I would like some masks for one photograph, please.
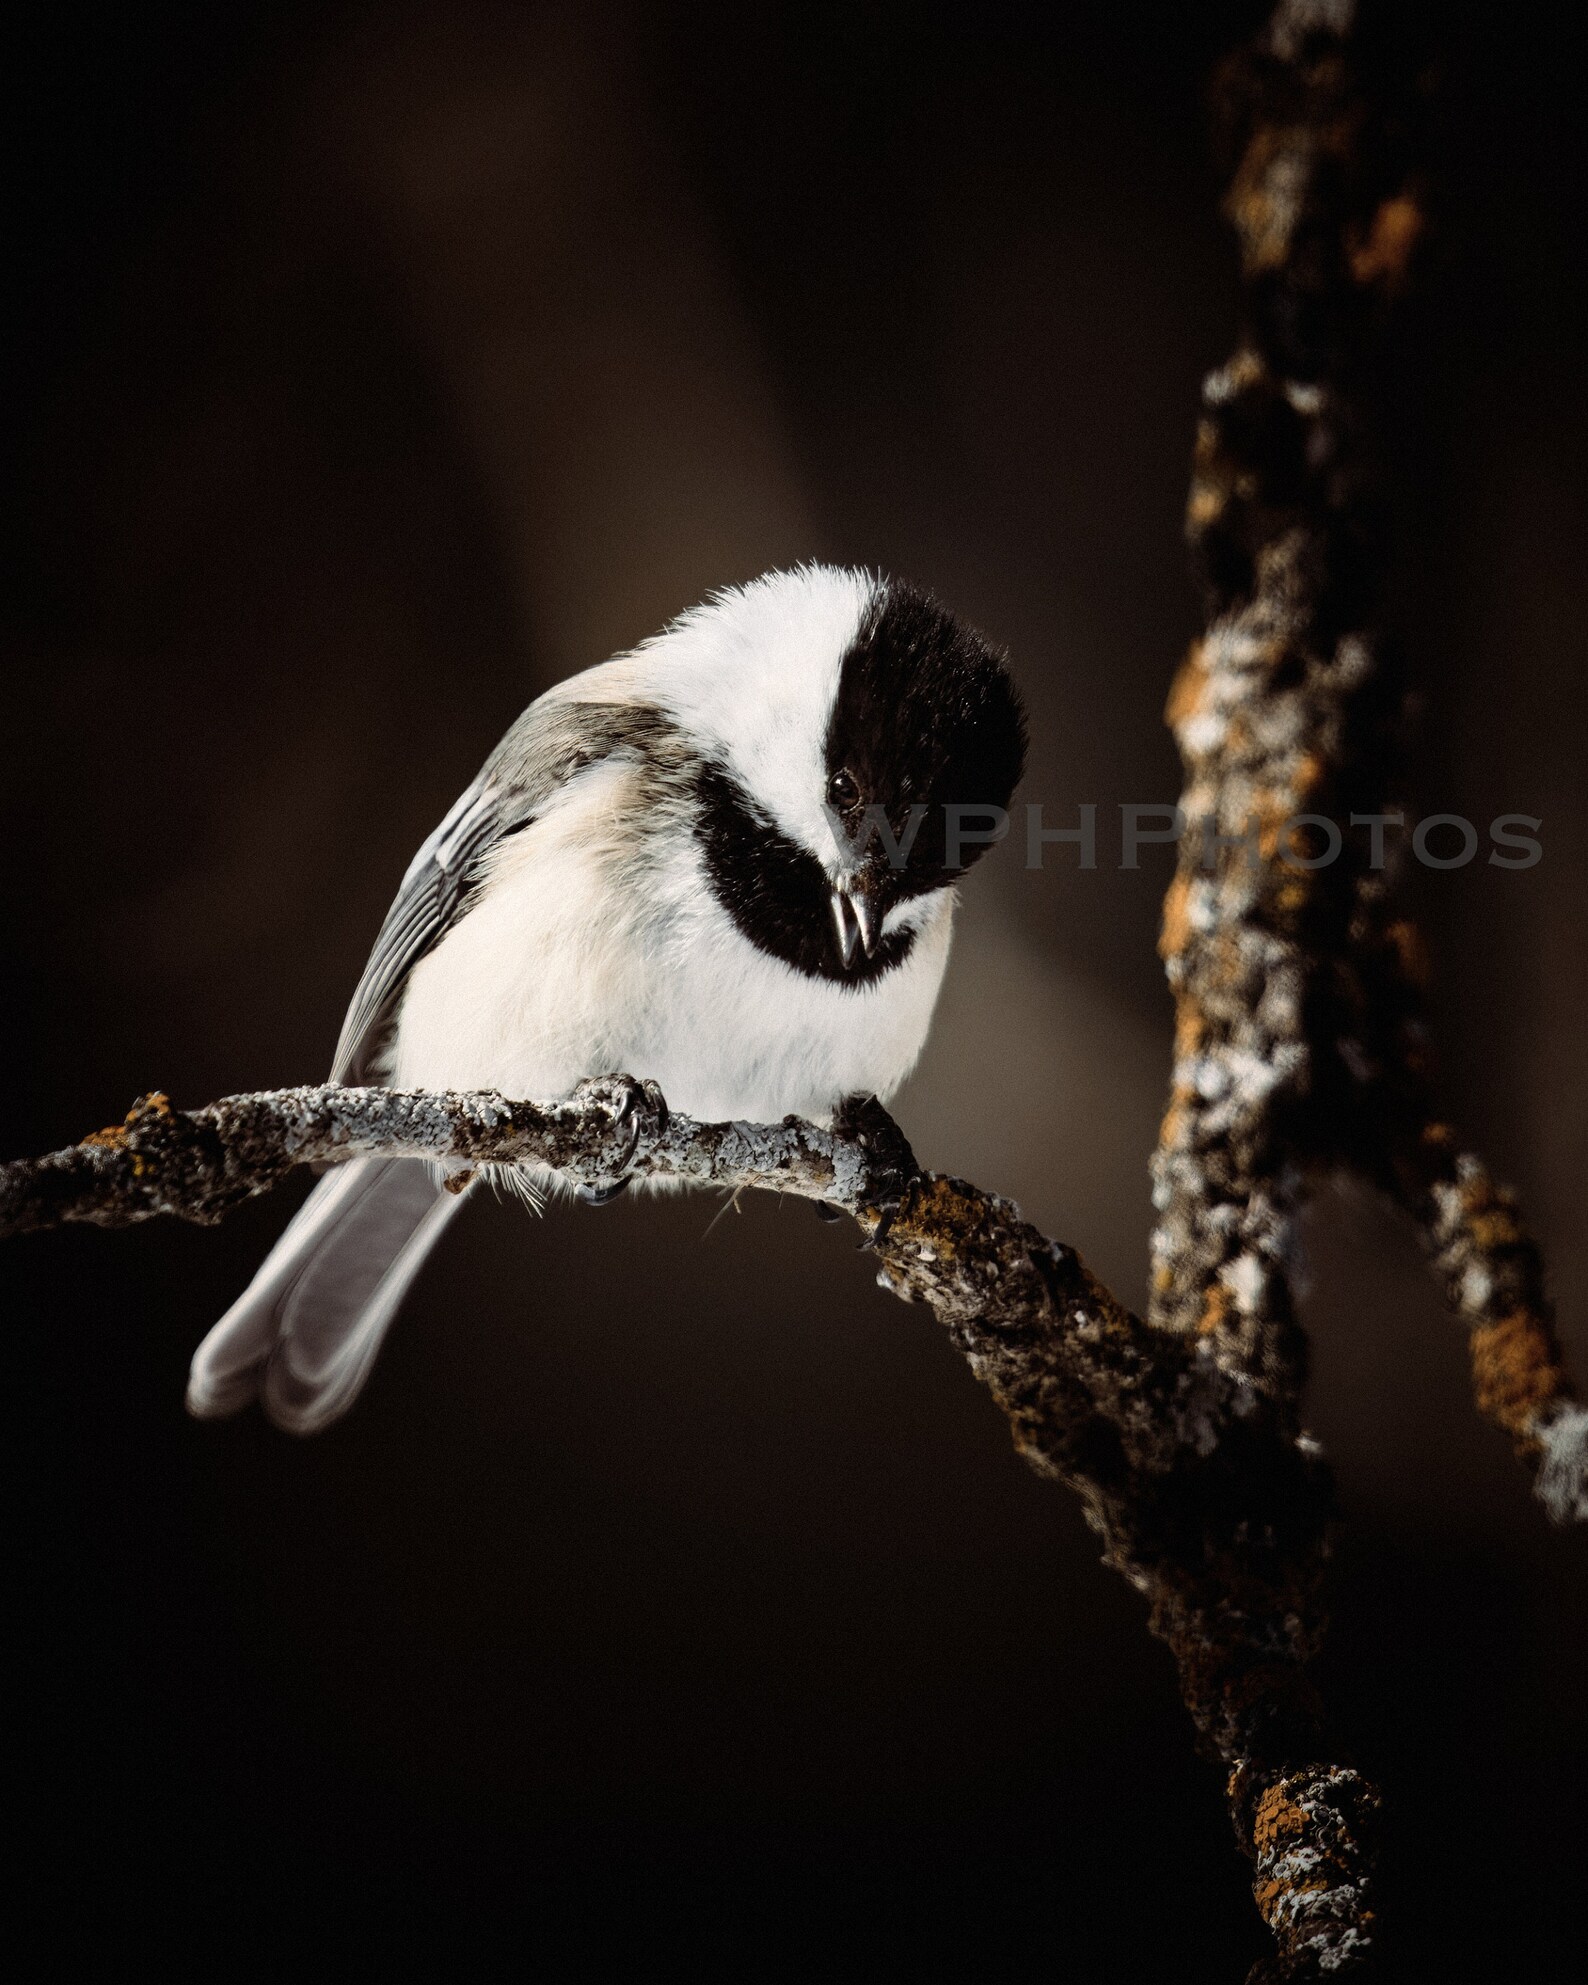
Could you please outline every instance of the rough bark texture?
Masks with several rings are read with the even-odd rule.
[[[1036,1470],[1075,1489],[1111,1563],[1147,1596],[1154,1626],[1175,1647],[1194,1720],[1212,1751],[1243,1762],[1231,1785],[1232,1802],[1259,1861],[1259,1905],[1282,1939],[1316,1928],[1358,1875],[1374,1795],[1349,1771],[1314,1764],[1264,1775],[1252,1757],[1309,1758],[1318,1714],[1308,1672],[1315,1641],[1317,1560],[1310,1547],[1328,1508],[1320,1459],[1280,1401],[1213,1356],[1205,1340],[1152,1327],[1121,1306],[1072,1250],[1024,1223],[1011,1203],[953,1178],[919,1172],[905,1138],[878,1104],[856,1106],[830,1131],[789,1118],[779,1125],[703,1124],[670,1114],[654,1086],[619,1075],[583,1084],[566,1102],[539,1106],[490,1094],[438,1095],[326,1086],[235,1097],[189,1113],[148,1096],[119,1124],[47,1157],[0,1166],[0,1237],[77,1221],[118,1227],[163,1214],[211,1224],[300,1165],[334,1163],[371,1151],[474,1164],[537,1161],[595,1188],[635,1175],[792,1192],[844,1208],[867,1234],[884,1288],[930,1305],[1011,1422],[1016,1447]],[[1313,1835],[1328,1842],[1332,1888],[1320,1887]]]
[[[1361,764],[1361,737],[1382,698],[1370,521],[1353,386],[1373,318],[1371,292],[1396,277],[1418,226],[1415,196],[1395,162],[1376,157],[1378,130],[1350,56],[1350,5],[1282,4],[1261,43],[1229,65],[1222,92],[1239,159],[1226,206],[1241,241],[1245,320],[1239,349],[1205,384],[1186,521],[1207,596],[1208,626],[1177,675],[1166,710],[1186,767],[1185,832],[1164,914],[1161,948],[1177,1008],[1173,1081],[1155,1162],[1152,1321],[1204,1351],[1297,1437],[1306,1359],[1288,1273],[1306,1167],[1317,1154],[1326,993],[1350,923],[1355,881],[1349,859],[1309,866],[1318,851],[1286,825],[1307,814],[1343,821],[1372,777]],[[1283,1560],[1294,1605],[1264,1608],[1262,1532],[1236,1531],[1153,1619],[1174,1650],[1199,1729],[1228,1766],[1236,1832],[1254,1864],[1254,1897],[1276,1940],[1268,1976],[1310,1976],[1357,1967],[1371,1952],[1374,1788],[1328,1757],[1313,1672],[1325,1625],[1323,1585],[1332,1510],[1328,1483],[1314,1475],[1306,1497],[1275,1500],[1288,1519]],[[1202,1624],[1226,1591],[1248,1599],[1225,1631]],[[1269,1662],[1252,1666],[1253,1630],[1268,1624]]]
[[[908,1146],[889,1118],[853,1115],[834,1133],[788,1118],[781,1126],[703,1125],[669,1113],[656,1085],[615,1075],[582,1083],[566,1101],[550,1104],[510,1101],[493,1092],[442,1094],[321,1085],[228,1098],[190,1113],[175,1110],[161,1093],[141,1098],[124,1121],[45,1158],[0,1165],[0,1237],[75,1222],[122,1227],[163,1213],[203,1224],[219,1223],[241,1201],[270,1189],[298,1165],[335,1163],[370,1153],[445,1161],[466,1167],[524,1162],[549,1165],[598,1190],[630,1177],[664,1175],[703,1184],[773,1187],[854,1210],[890,1198],[890,1181],[915,1171]]]
[[[1539,1248],[1523,1222],[1515,1199],[1445,1121],[1435,1088],[1422,993],[1422,948],[1414,926],[1393,914],[1380,878],[1368,877],[1361,888],[1348,955],[1341,968],[1342,1056],[1352,1071],[1353,1095],[1343,1118],[1339,1157],[1388,1193],[1414,1219],[1451,1311],[1468,1326],[1475,1401],[1481,1414],[1507,1434],[1533,1479],[1534,1493],[1556,1522],[1588,1521],[1588,1414],[1566,1375]]]
[[[184,1113],[159,1094],[139,1100],[124,1122],[49,1156],[0,1165],[0,1238],[75,1222],[116,1227],[166,1215],[211,1225],[300,1166],[342,1162],[371,1152],[473,1165],[535,1162],[597,1189],[634,1177],[663,1177],[722,1188],[767,1188],[841,1207],[861,1224],[886,1289],[932,1306],[1012,1419],[1018,1448],[1042,1471],[1073,1479],[1099,1511],[1133,1474],[1205,1473],[1225,1429],[1237,1420],[1256,1449],[1278,1437],[1273,1418],[1194,1344],[1154,1330],[1117,1303],[1073,1251],[1024,1224],[1010,1202],[948,1177],[920,1172],[902,1132],[875,1101],[850,1107],[830,1131],[790,1117],[778,1125],[704,1124],[669,1112],[656,1086],[619,1075],[585,1082],[565,1101],[543,1105],[488,1093],[436,1094],[326,1085],[239,1096]],[[1311,1468],[1306,1456],[1280,1438],[1268,1469]],[[1152,1526],[1168,1539],[1174,1496]]]
[[[829,1131],[790,1118],[779,1125],[703,1124],[669,1114],[655,1086],[616,1076],[587,1083],[561,1104],[514,1103],[494,1094],[438,1095],[326,1086],[236,1097],[187,1114],[157,1095],[142,1100],[123,1123],[45,1158],[0,1166],[0,1236],[78,1221],[119,1227],[162,1214],[213,1223],[299,1165],[338,1162],[371,1151],[472,1164],[535,1161],[597,1188],[632,1175],[788,1191],[844,1208],[866,1232],[884,1288],[929,1304],[1010,1420],[1017,1448],[1038,1471],[1075,1489],[1112,1565],[1147,1596],[1153,1625],[1174,1646],[1192,1715],[1208,1749],[1236,1765],[1229,1790],[1241,1833],[1257,1860],[1259,1906],[1285,1948],[1325,1938],[1335,1952],[1363,1934],[1360,1904],[1375,1796],[1351,1771],[1317,1762],[1317,1704],[1309,1673],[1319,1627],[1317,1538],[1327,1515],[1327,1478],[1286,1403],[1218,1359],[1205,1339],[1144,1324],[1116,1300],[1073,1251],[1024,1223],[1011,1203],[952,1178],[918,1172],[905,1138],[877,1104],[854,1107]]]
[[[1423,222],[1408,119],[1358,50],[1353,0],[1285,0],[1259,42],[1227,67],[1221,100],[1238,158],[1226,206],[1240,240],[1244,322],[1236,354],[1204,384],[1187,531],[1207,595],[1207,625],[1174,681],[1167,712],[1185,764],[1185,831],[1165,908],[1161,948],[1176,1004],[1175,1069],[1156,1159],[1151,1321],[1204,1350],[1297,1440],[1306,1355],[1289,1280],[1296,1216],[1319,1168],[1350,1164],[1392,1192],[1417,1218],[1453,1305],[1471,1324],[1479,1408],[1510,1432],[1554,1518],[1588,1515],[1588,1422],[1568,1394],[1535,1249],[1509,1200],[1441,1122],[1429,1093],[1425,1028],[1415,986],[1416,933],[1389,912],[1384,875],[1364,816],[1388,816],[1403,685],[1380,623],[1381,528],[1369,447],[1376,347]],[[1270,1546],[1260,1532],[1237,1531],[1214,1576],[1163,1584],[1153,1621],[1174,1649],[1197,1724],[1230,1766],[1233,1812],[1277,1950],[1264,1975],[1295,1978],[1356,1968],[1372,1956],[1372,1787],[1325,1757],[1311,1672],[1324,1627],[1321,1586],[1331,1524],[1328,1485],[1283,1500],[1289,1610],[1269,1614],[1272,1665],[1253,1671],[1255,1603],[1232,1631],[1207,1620],[1221,1593],[1261,1595]]]
[[[1238,352],[1205,383],[1187,527],[1206,591],[1209,622],[1177,675],[1166,712],[1186,765],[1185,834],[1164,915],[1162,949],[1176,1001],[1175,1071],[1155,1165],[1153,1321],[1207,1338],[1230,1368],[1293,1400],[1305,1369],[1286,1271],[1301,1195],[1318,1167],[1348,1166],[1387,1190],[1416,1220],[1452,1307],[1470,1326],[1477,1405],[1511,1436],[1556,1520],[1588,1515],[1588,1415],[1569,1391],[1537,1251],[1510,1196],[1448,1126],[1433,1090],[1417,930],[1392,907],[1377,820],[1406,818],[1394,801],[1404,673],[1379,624],[1384,535],[1370,454],[1377,346],[1423,224],[1409,117],[1355,53],[1353,0],[1286,0],[1259,44],[1228,67],[1222,103],[1240,155],[1226,204],[1241,244],[1245,323]]]

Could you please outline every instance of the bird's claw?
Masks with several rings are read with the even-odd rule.
[[[628,1187],[632,1180],[628,1175],[611,1184],[596,1186],[580,1183],[576,1189],[578,1197],[586,1204],[594,1206],[605,1205],[619,1197]]]
[[[875,1096],[857,1095],[843,1099],[833,1116],[834,1131],[859,1145],[866,1159],[869,1189],[858,1216],[864,1226],[867,1212],[876,1214],[876,1224],[865,1233],[860,1245],[861,1251],[875,1251],[883,1245],[900,1210],[905,1189],[918,1172],[914,1155],[904,1134]]]
[[[618,1197],[630,1184],[629,1166],[647,1129],[654,1133],[665,1127],[670,1113],[661,1089],[655,1082],[626,1075],[615,1075],[581,1081],[571,1099],[581,1109],[597,1108],[607,1112],[612,1130],[629,1129],[619,1158],[605,1178],[577,1185],[577,1194],[586,1204],[603,1205]]]
[[[872,1204],[871,1210],[878,1214],[876,1226],[862,1236],[858,1251],[871,1252],[880,1250],[900,1212],[902,1201],[896,1197]]]

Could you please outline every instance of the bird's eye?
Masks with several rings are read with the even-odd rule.
[[[840,770],[833,775],[829,783],[828,794],[833,805],[842,812],[847,812],[859,802],[861,796],[857,782],[847,770]]]

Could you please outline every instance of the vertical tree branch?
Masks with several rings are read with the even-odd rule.
[[[1290,1280],[1295,1224],[1330,1082],[1319,1073],[1332,1048],[1325,1016],[1334,963],[1344,950],[1355,898],[1354,865],[1332,838],[1372,781],[1370,731],[1384,696],[1377,614],[1377,537],[1361,389],[1379,314],[1418,230],[1417,195],[1354,55],[1350,0],[1284,0],[1259,43],[1230,64],[1220,87],[1240,155],[1226,204],[1241,246],[1243,336],[1233,358],[1205,382],[1188,511],[1188,534],[1205,588],[1208,625],[1177,675],[1166,710],[1185,764],[1185,831],[1164,913],[1161,947],[1177,1010],[1171,1094],[1156,1155],[1151,1320],[1196,1342],[1297,1430],[1306,1357]],[[1325,1623],[1321,1590],[1333,1508],[1321,1465],[1290,1519],[1291,1585],[1299,1598],[1271,1667],[1261,1665],[1245,1610],[1210,1676],[1180,1661],[1198,1727],[1228,1764],[1236,1829],[1255,1866],[1255,1898],[1277,1941],[1271,1977],[1315,1976],[1357,1966],[1371,1951],[1374,1788],[1328,1757],[1313,1670]],[[1260,1582],[1267,1541],[1244,1531],[1227,1539],[1221,1570],[1233,1594]],[[1180,1653],[1195,1595],[1159,1626]],[[1294,1713],[1273,1714],[1275,1688]]]
[[[1151,1320],[1202,1345],[1220,1367],[1264,1397],[1297,1438],[1306,1353],[1290,1285],[1295,1221],[1317,1166],[1350,1162],[1392,1192],[1418,1219],[1453,1306],[1471,1322],[1479,1407],[1512,1434],[1552,1515],[1582,1514],[1588,1425],[1567,1391],[1535,1249],[1511,1202],[1437,1116],[1426,1077],[1426,1028],[1407,960],[1418,948],[1409,926],[1390,917],[1370,834],[1345,835],[1352,816],[1386,815],[1402,678],[1381,627],[1382,528],[1370,449],[1376,347],[1423,222],[1406,112],[1362,58],[1353,0],[1283,0],[1259,42],[1227,67],[1221,94],[1239,155],[1226,205],[1241,248],[1243,334],[1233,358],[1205,382],[1187,531],[1206,591],[1208,625],[1176,677],[1166,711],[1185,765],[1184,832],[1160,942],[1177,1011],[1172,1089],[1156,1156]],[[1373,1791],[1358,1775],[1326,1763],[1311,1671],[1323,1630],[1322,1576],[1329,1549],[1330,1495],[1320,1473],[1293,1514],[1291,1588],[1302,1597],[1273,1670],[1262,1670],[1245,1616],[1211,1676],[1186,1657],[1200,1594],[1181,1594],[1153,1620],[1175,1648],[1197,1725],[1229,1764],[1237,1828],[1256,1866],[1255,1896],[1278,1944],[1268,1975],[1290,1977],[1347,1969],[1370,1955]],[[1267,1539],[1241,1533],[1222,1566],[1232,1594],[1260,1582]],[[1256,1674],[1305,1714],[1265,1715],[1243,1687]]]

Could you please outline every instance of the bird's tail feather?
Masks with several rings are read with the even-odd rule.
[[[432,1167],[418,1160],[367,1158],[337,1165],[315,1188],[247,1289],[201,1344],[192,1361],[187,1398],[189,1410],[202,1419],[237,1412],[257,1395],[274,1424],[303,1435],[317,1431],[349,1408],[365,1382],[381,1343],[417,1271],[464,1197],[446,1190]]]

